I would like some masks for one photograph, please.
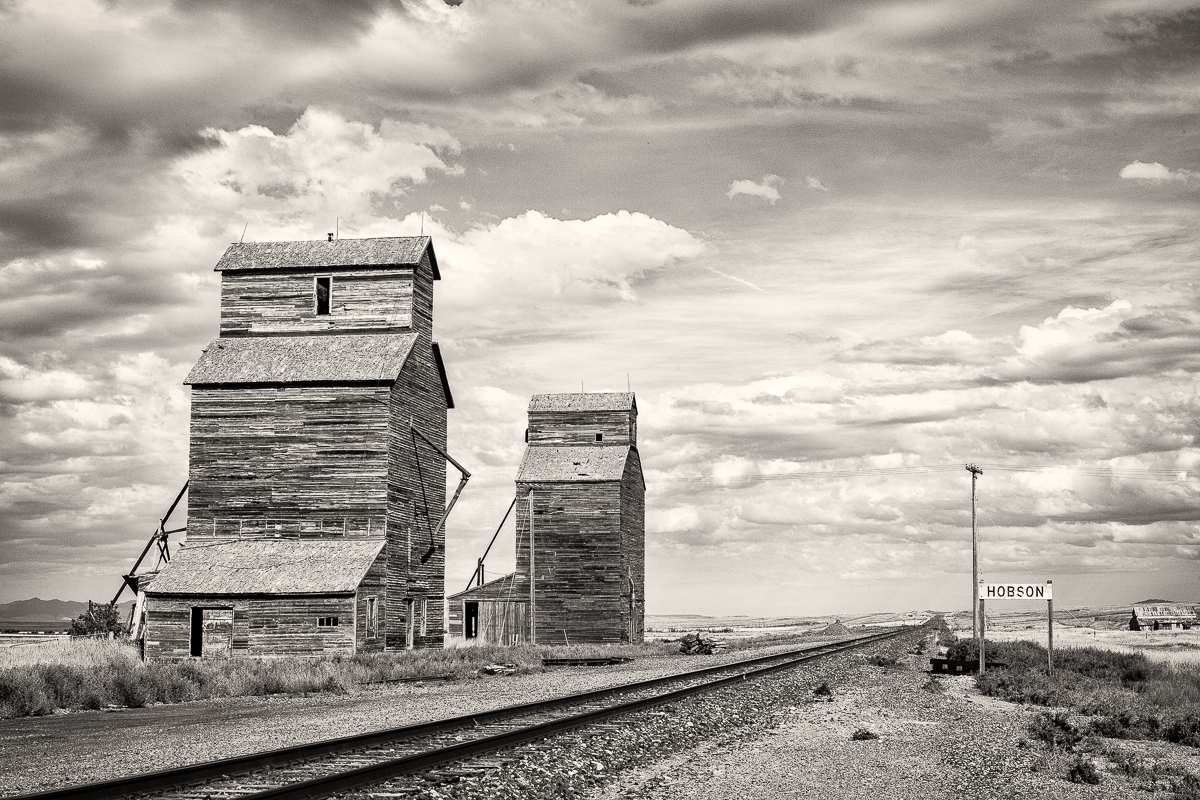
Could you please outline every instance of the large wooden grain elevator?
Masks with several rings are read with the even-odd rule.
[[[453,595],[449,600],[449,635],[470,642],[516,644],[640,643],[644,637],[644,606],[645,487],[637,444],[637,410],[634,393],[535,394],[528,407],[527,447],[516,477],[516,572]]]
[[[221,277],[220,329],[185,380],[192,387],[186,542],[156,575],[142,576],[137,587],[144,609],[144,647],[147,658],[323,655],[411,647],[439,647],[443,643],[447,410],[454,405],[433,331],[433,288],[440,275],[429,237],[395,237],[369,239],[233,244],[215,266]]]

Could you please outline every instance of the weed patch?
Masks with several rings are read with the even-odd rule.
[[[1046,674],[1046,650],[1033,642],[986,642],[987,654],[1008,665],[1006,669],[991,670],[977,677],[977,684],[983,694],[1014,702],[1066,708],[1089,718],[1085,728],[1088,733],[1109,738],[1163,740],[1200,748],[1200,666],[1152,661],[1139,654],[1120,653],[1094,648],[1069,648],[1056,651],[1054,676]],[[964,639],[951,648],[952,657],[976,658],[975,642]]]

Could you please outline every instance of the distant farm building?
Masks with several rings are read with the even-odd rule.
[[[1142,605],[1134,606],[1129,624],[1130,630],[1138,631],[1142,630],[1187,629],[1197,624],[1197,614],[1196,609],[1190,606],[1177,604],[1164,604],[1160,605]]]
[[[138,583],[145,611],[144,645],[147,658],[314,655],[443,645],[444,527],[447,410],[453,403],[437,344],[433,342],[433,283],[440,278],[432,244],[427,236],[330,241],[233,244],[215,267],[221,275],[220,335],[209,344],[185,382],[192,386],[187,541],[159,573]]]
[[[528,407],[527,447],[516,478],[516,572],[452,596],[449,600],[449,634],[470,641],[507,644],[529,641],[554,644],[643,642],[644,632],[644,595],[645,487],[637,444],[637,409],[633,393],[535,394]]]

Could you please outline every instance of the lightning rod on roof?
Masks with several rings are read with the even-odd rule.
[[[248,228],[248,221],[247,221],[244,227],[242,235],[239,238],[239,244],[243,243],[245,233]]]

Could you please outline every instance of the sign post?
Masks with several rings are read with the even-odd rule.
[[[989,599],[996,600],[1008,599],[1012,600],[1045,599],[1048,604],[1048,671],[1052,676],[1053,668],[1053,600],[1052,596],[1053,582],[1048,580],[1045,584],[987,584],[982,582],[978,584],[978,603],[980,618],[978,646],[980,674],[985,672],[984,639],[985,619],[984,615],[985,601]]]
[[[1052,677],[1053,673],[1053,607],[1052,592],[1048,591],[1052,588],[1052,581],[1047,581],[1048,597],[1047,595],[1048,609],[1048,676]]]

